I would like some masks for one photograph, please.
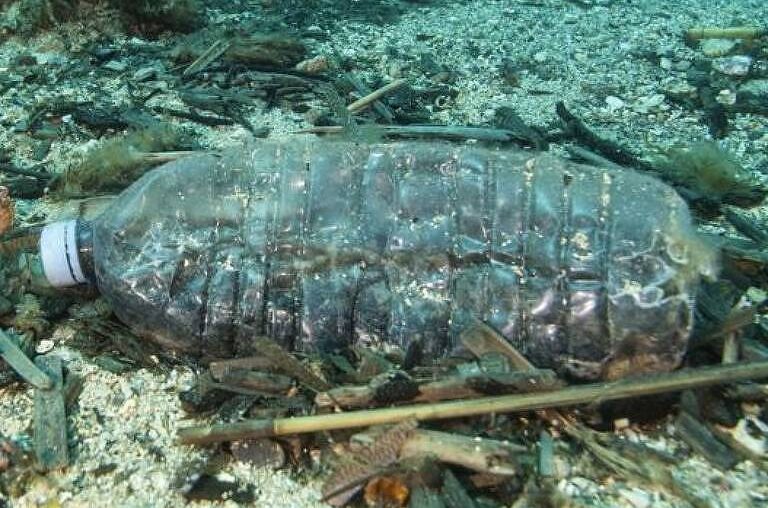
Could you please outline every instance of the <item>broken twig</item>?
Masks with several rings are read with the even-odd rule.
[[[503,355],[515,369],[522,370],[530,370],[532,366],[525,357],[506,340],[488,325],[479,320],[474,320],[476,321],[460,334],[460,340],[464,346],[479,358],[488,353],[497,353]]]
[[[768,378],[768,361],[762,362],[734,364],[678,371],[674,373],[571,387],[551,392],[478,398],[473,400],[406,406],[302,417],[247,421],[181,428],[177,434],[182,443],[207,443],[248,438],[268,437],[366,426],[398,422],[412,418],[418,421],[464,417],[493,413],[507,413],[606,401],[682,390],[748,379]]]
[[[392,91],[400,87],[406,83],[406,79],[398,79],[355,101],[347,106],[347,111],[351,113],[355,113],[360,111],[378,100]]]
[[[42,389],[47,389],[51,388],[53,384],[50,378],[33,363],[26,355],[4,331],[0,330],[0,355],[8,364],[12,368],[26,381],[35,388]]]
[[[499,142],[509,142],[514,140],[514,133],[507,130],[481,127],[463,126],[428,125],[375,125],[374,128],[384,136],[404,138],[439,138],[453,140],[461,140],[474,139],[482,141]],[[341,134],[345,132],[345,126],[317,126],[293,132],[297,134]],[[367,126],[359,126],[364,129]]]
[[[741,26],[737,27],[720,28],[716,27],[696,27],[688,29],[685,34],[687,40],[692,41],[704,39],[719,39],[723,38],[734,39],[753,39],[761,37],[768,33],[767,29],[756,27]]]
[[[460,466],[479,472],[489,473],[501,475],[515,475],[521,471],[517,460],[518,454],[527,453],[527,448],[507,442],[483,438],[429,430],[417,429],[410,436],[403,445],[400,452],[401,458],[408,457],[433,456],[442,462]]]
[[[60,357],[53,355],[43,355],[36,357],[35,363],[54,381],[50,389],[38,389],[35,393],[34,418],[34,446],[39,468],[45,471],[64,468],[69,462],[67,439],[67,426],[65,399],[63,380],[62,362]]]

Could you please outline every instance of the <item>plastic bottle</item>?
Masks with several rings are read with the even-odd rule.
[[[252,337],[265,334],[291,350],[337,350],[349,345],[418,347],[427,362],[457,349],[459,333],[476,317],[494,327],[537,366],[553,368],[586,378],[671,369],[682,359],[692,324],[694,297],[700,275],[712,272],[712,255],[693,235],[687,206],[669,186],[637,172],[582,166],[544,154],[424,142],[370,145],[301,140],[288,143],[259,143],[218,156],[208,155],[182,159],[153,170],[123,192],[96,221],[50,224],[41,235],[41,254],[46,275],[54,286],[95,283],[121,319],[137,332],[171,348],[208,359],[258,353],[249,345]]]

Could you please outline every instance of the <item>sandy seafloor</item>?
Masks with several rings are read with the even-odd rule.
[[[702,52],[683,43],[683,30],[696,25],[720,26],[768,22],[768,5],[763,0],[715,1],[595,0],[589,8],[561,0],[519,1],[474,1],[405,3],[403,13],[384,22],[368,23],[360,15],[345,19],[324,19],[316,12],[309,31],[323,37],[304,37],[311,55],[338,54],[357,62],[355,72],[364,77],[407,78],[417,85],[426,83],[420,55],[428,54],[458,76],[454,85],[460,92],[447,108],[434,112],[433,121],[455,124],[486,124],[500,105],[512,105],[527,122],[542,126],[554,121],[554,102],[563,100],[591,126],[646,154],[651,148],[687,144],[708,137],[699,112],[685,110],[665,99],[664,91],[685,85],[685,70]],[[8,501],[13,506],[88,506],[173,507],[186,503],[178,489],[178,478],[201,462],[204,451],[173,444],[176,428],[189,424],[176,394],[193,382],[193,372],[179,367],[165,374],[141,369],[120,375],[110,374],[66,347],[68,324],[60,324],[55,332],[56,350],[68,360],[67,368],[84,376],[86,382],[76,410],[70,417],[72,467],[39,480],[24,497]],[[747,461],[725,474],[698,458],[682,454],[677,473],[719,507],[768,506],[768,475]],[[317,472],[271,472],[232,462],[221,475],[255,487],[258,507],[321,507]],[[586,506],[611,507],[688,506],[685,502],[665,493],[618,480],[588,479],[572,469],[558,486]],[[88,21],[72,21],[27,39],[10,37],[0,43],[0,72],[12,71],[12,61],[21,52],[42,55],[47,62],[66,61],[94,35]],[[768,118],[744,114],[731,116],[731,132],[720,142],[760,178],[768,177]],[[53,85],[34,89],[35,98],[57,95],[80,99],[109,96],[118,103],[128,95],[124,75],[97,74],[88,86]],[[32,408],[31,391],[22,389],[0,391],[0,429],[6,437],[29,434]],[[258,1],[238,1],[207,10],[210,23],[223,25],[269,18],[274,24],[275,12]],[[288,136],[291,130],[309,125],[299,113],[255,108],[248,115],[254,125],[271,125],[273,137]],[[188,123],[204,146],[217,149],[239,143],[249,135],[242,127],[208,128]],[[23,82],[0,96],[0,121],[11,126],[30,109]],[[672,437],[673,424],[663,420],[646,435],[633,426],[623,434],[678,454],[684,447]],[[0,133],[0,143],[21,165],[30,158],[33,147],[6,127]],[[62,170],[78,147],[63,141],[55,141],[45,161],[52,170]],[[517,87],[505,82],[498,68],[505,59],[521,65]],[[55,219],[56,211],[43,202],[20,205],[21,218],[46,211]],[[171,92],[150,99],[157,104],[179,105],[178,98]],[[138,40],[114,34],[117,44],[144,44]],[[236,506],[234,502],[211,503],[199,501],[193,506]],[[112,472],[94,474],[110,464],[117,464]],[[359,0],[360,8],[378,3]]]

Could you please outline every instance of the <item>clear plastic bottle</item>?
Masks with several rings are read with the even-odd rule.
[[[250,338],[267,334],[289,350],[335,350],[350,345],[420,347],[426,360],[443,356],[458,347],[458,334],[476,317],[494,327],[536,365],[588,377],[621,375],[630,371],[656,371],[674,368],[683,356],[692,324],[694,296],[701,273],[712,273],[712,255],[694,236],[687,207],[672,189],[652,178],[635,172],[582,166],[544,154],[424,142],[371,145],[299,140],[288,143],[260,143],[223,154],[181,159],[150,172],[129,188],[93,223],[52,224],[42,235],[41,246],[46,275],[54,285],[94,282],[120,318],[137,332],[170,347],[208,359],[253,353]]]

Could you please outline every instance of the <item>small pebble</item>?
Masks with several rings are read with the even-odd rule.
[[[133,79],[137,81],[144,81],[153,78],[157,73],[158,69],[154,67],[144,67],[137,70],[133,75]]]
[[[618,431],[628,428],[630,423],[628,418],[619,418],[614,421],[614,429]]]
[[[321,55],[299,62],[296,66],[296,70],[297,70],[311,74],[318,74],[326,71],[329,67],[329,63],[327,57]]]
[[[652,94],[652,95],[641,97],[632,107],[633,110],[640,113],[647,113],[656,108],[658,108],[664,104],[665,98],[664,94]]]
[[[102,66],[105,69],[117,72],[122,72],[126,70],[128,66],[124,61],[115,60],[111,60]]]
[[[623,489],[618,492],[634,508],[650,508],[654,502],[649,493],[636,489]]]
[[[55,345],[54,341],[50,339],[42,339],[37,345],[35,349],[36,353],[43,354],[47,353],[53,349]]]
[[[727,55],[736,47],[737,43],[734,39],[707,39],[702,42],[700,47],[702,52],[705,55],[709,57],[718,57]]]
[[[625,107],[625,102],[621,99],[617,97],[613,96],[606,96],[605,101],[606,105],[609,111],[616,111]]]
[[[735,104],[737,98],[735,93],[728,89],[724,89],[720,91],[716,97],[716,101],[721,104],[726,105],[731,105]]]
[[[752,57],[745,55],[738,55],[734,56],[718,58],[712,61],[712,67],[716,70],[726,75],[738,77],[746,76],[749,72],[753,60]]]

